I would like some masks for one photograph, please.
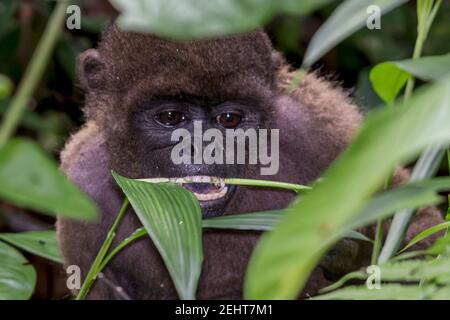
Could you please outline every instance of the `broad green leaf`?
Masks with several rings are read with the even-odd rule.
[[[400,252],[402,252],[408,249],[414,245],[440,231],[448,229],[450,226],[450,222],[445,222],[431,227],[423,231],[415,236]]]
[[[276,7],[273,0],[191,0],[180,1],[176,0],[110,0],[113,5],[122,12],[118,19],[118,23],[121,29],[145,32],[151,32],[166,37],[178,39],[192,39],[217,36],[227,34],[237,33],[242,31],[255,29],[270,18],[271,13]]]
[[[369,16],[367,12],[368,7],[374,5],[380,8],[382,14],[386,13],[408,1],[406,0],[346,0],[337,8],[324,24],[316,33],[312,39],[306,51],[303,63],[303,67],[308,68],[318,60],[332,48],[346,38],[366,25],[367,20]]]
[[[312,298],[314,300],[418,300],[427,298],[426,292],[417,285],[382,284],[380,289],[368,289],[366,285],[360,286],[352,286],[333,292]]]
[[[25,139],[14,139],[0,150],[0,198],[19,206],[39,211],[45,214],[55,215],[58,214],[69,218],[84,219],[93,219],[97,217],[97,209],[93,201],[89,198],[69,181],[58,169],[56,163],[48,156],[34,143]]]
[[[203,259],[202,244],[202,230],[201,211],[199,203],[194,194],[179,186],[166,183],[156,184],[124,178],[113,172],[113,177],[125,193],[139,218],[159,252],[171,276],[180,298],[185,299],[195,299],[195,295],[198,284]]]
[[[391,63],[381,63],[374,68],[371,72],[369,77],[375,92],[376,92],[381,99],[386,103],[390,104],[390,103],[394,102],[397,96],[403,88],[410,77],[411,77],[409,73],[399,68]]]
[[[373,194],[382,186],[385,179],[399,163],[404,163],[410,160],[426,147],[430,145],[450,143],[450,77],[421,91],[410,100],[407,105],[402,105],[395,108],[383,109],[369,115],[358,135],[348,149],[326,172],[323,181],[299,201],[287,209],[286,215],[272,232],[264,234],[254,251],[248,269],[244,288],[246,297],[252,299],[295,299],[307,280],[310,273],[323,255],[351,221],[356,218]]]
[[[29,252],[36,255],[40,256],[58,263],[62,263],[62,258],[60,254],[57,240],[56,233],[53,229],[48,231],[37,231],[18,233],[0,233],[0,239],[9,243],[19,248]]]
[[[410,59],[398,61],[386,62],[379,64],[372,69],[370,73],[370,80],[375,91],[386,103],[391,103],[395,100],[399,93],[405,85],[408,79],[412,76],[425,81],[433,81],[438,80],[450,73],[450,54],[446,54],[447,55],[425,57],[418,59]]]
[[[33,266],[29,265],[27,260],[14,248],[4,243],[0,242],[0,300],[26,300],[30,298],[34,290],[36,279],[36,273]]]
[[[186,0],[182,1],[176,0],[109,0],[121,13],[117,22],[122,29],[133,31],[150,32],[162,36],[177,39],[196,39],[214,37],[250,31],[260,27],[278,13],[285,12],[299,14],[307,14],[327,4],[333,0],[283,0],[279,1],[267,0]]]
[[[0,75],[0,100],[8,97],[11,95],[13,88],[13,84],[11,80],[5,76],[1,74]]]

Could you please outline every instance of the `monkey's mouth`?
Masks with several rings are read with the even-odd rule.
[[[170,182],[180,184],[184,188],[194,193],[196,197],[200,202],[204,202],[217,200],[226,197],[229,188],[226,186],[223,178],[207,176],[187,176],[189,177],[177,178],[170,178],[169,180]]]

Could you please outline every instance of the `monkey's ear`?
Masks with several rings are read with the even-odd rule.
[[[100,54],[97,50],[93,49],[88,49],[88,50],[79,55],[78,68],[79,77],[82,87],[86,90],[96,90],[100,89],[105,85],[106,79],[105,73],[106,69],[106,65],[103,60]]]

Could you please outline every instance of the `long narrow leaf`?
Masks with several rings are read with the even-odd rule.
[[[378,6],[382,13],[386,13],[408,1],[406,0],[346,0],[337,8],[324,24],[316,33],[312,39],[306,52],[303,63],[303,67],[309,67],[313,64],[332,48],[346,38],[358,30],[365,25],[368,18],[367,8],[372,5]]]
[[[260,212],[244,214],[230,215],[214,218],[207,219],[203,220],[203,227],[206,228],[227,229],[246,230],[256,230],[261,231],[272,230],[275,226],[281,219],[283,216],[283,211],[268,211],[264,212]]]
[[[402,245],[405,233],[414,214],[414,210],[410,209],[407,209],[400,212],[396,213],[391,224],[390,229],[379,257],[379,263],[384,263],[388,261]],[[417,181],[434,175],[436,171],[444,153],[443,146],[439,145],[438,146],[432,145],[424,152],[415,166],[411,176],[410,181]]]
[[[414,237],[400,252],[402,252],[406,250],[421,241],[440,231],[448,229],[450,226],[450,222],[444,222],[444,223],[433,226],[423,231]]]
[[[384,192],[376,196],[369,201],[359,216],[350,222],[347,228],[354,229],[365,226],[387,217],[399,210],[409,209],[414,209],[441,203],[444,199],[437,194],[441,191],[450,190],[450,178],[436,178],[434,179],[417,182],[412,182]]]

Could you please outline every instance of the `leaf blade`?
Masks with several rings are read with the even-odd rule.
[[[45,214],[54,215],[58,214],[70,218],[92,220],[96,218],[98,214],[97,208],[94,202],[78,188],[71,183],[59,170],[56,165],[35,143],[25,139],[16,138],[0,149],[0,190],[0,197],[7,201],[19,206],[39,211]]]
[[[128,198],[136,213],[158,250],[173,280],[178,293],[181,299],[194,299],[200,275],[203,258],[201,224],[201,211],[198,201],[192,193],[174,184],[156,184],[124,178],[113,172],[113,177],[124,192]]]
[[[48,231],[35,231],[19,233],[0,233],[0,239],[23,250],[50,260],[59,263],[63,262],[59,249],[55,230],[50,230]]]
[[[34,290],[36,279],[36,273],[34,269],[22,255],[22,254],[12,247],[0,241],[0,300],[26,300],[30,298]]]

